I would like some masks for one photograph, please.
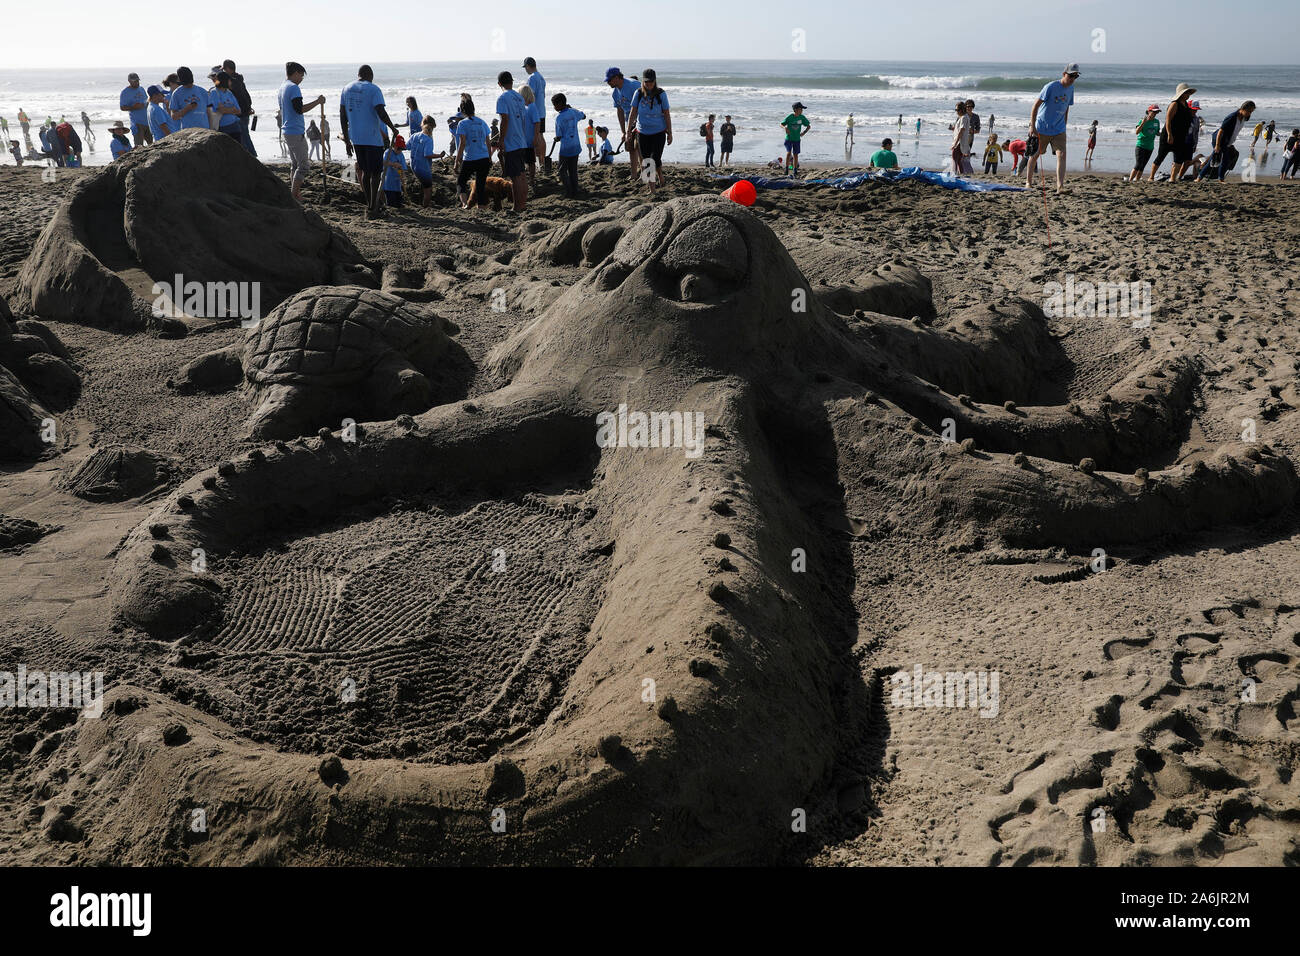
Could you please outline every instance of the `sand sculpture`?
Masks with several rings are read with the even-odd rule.
[[[436,402],[451,400],[456,369],[450,335],[458,331],[452,323],[391,293],[351,286],[309,288],[288,299],[248,333],[245,343],[202,355],[181,372],[182,385],[192,389],[213,390],[231,387],[245,378],[258,404],[249,424],[250,436],[262,439],[293,437],[338,424],[343,416],[366,420],[424,411]]]
[[[853,639],[853,570],[844,542],[871,528],[843,513],[839,469],[850,466],[886,490],[894,511],[877,518],[930,533],[1031,547],[1099,548],[1272,513],[1293,503],[1298,482],[1289,461],[1260,446],[1224,449],[1196,465],[1156,466],[1186,424],[1200,369],[1196,357],[1160,353],[1091,403],[1034,405],[1039,372],[1054,346],[1039,309],[1025,302],[968,310],[947,330],[875,313],[841,318],[814,292],[771,230],[749,211],[711,196],[671,200],[638,215],[594,268],[490,357],[501,387],[482,396],[363,426],[355,443],[330,434],[257,448],[179,486],[122,545],[114,597],[121,618],[242,685],[253,666],[310,668],[362,684],[379,711],[445,714],[445,722],[398,749],[427,763],[380,759],[289,757],[273,766],[249,762],[257,748],[203,729],[206,799],[217,802],[253,788],[264,811],[228,822],[204,851],[230,863],[268,827],[282,834],[284,853],[322,845],[348,859],[510,861],[619,859],[642,861],[748,860],[778,856],[792,817],[836,784],[846,745],[872,724],[873,693],[844,662]],[[379,559],[322,558],[312,535],[367,541],[371,526],[390,549]],[[155,748],[145,760],[162,775],[189,776],[197,750]],[[420,563],[428,537],[467,557],[458,567]],[[328,734],[338,707],[324,702],[316,726]],[[120,820],[123,831],[168,825],[166,820]],[[514,616],[503,631],[476,603]],[[414,502],[393,513],[385,501]]]
[[[40,322],[28,319],[15,322],[6,303],[0,297],[0,461],[25,460],[36,458],[56,446],[58,433],[57,424],[51,429],[47,423],[56,422],[50,410],[62,410],[74,403],[80,388],[80,378],[70,363],[70,356],[55,334]]]
[[[349,239],[294,201],[285,183],[228,137],[205,130],[189,130],[173,135],[149,150],[138,150],[76,184],[70,197],[46,226],[19,274],[17,307],[42,318],[124,329],[158,326],[156,283],[174,284],[179,275],[185,284],[257,283],[258,307],[266,312],[305,287],[326,284],[378,285]]]

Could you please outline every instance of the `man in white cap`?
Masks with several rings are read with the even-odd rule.
[[[129,114],[130,123],[129,128],[136,146],[152,143],[153,139],[150,129],[147,113],[149,98],[145,89],[141,87],[139,75],[133,72],[128,75],[128,86],[122,90],[119,103],[120,109]]]
[[[1073,86],[1080,74],[1078,63],[1070,63],[1064,68],[1061,79],[1052,81],[1045,85],[1035,101],[1030,118],[1030,136],[1037,139],[1037,148],[1030,151],[1027,169],[1027,183],[1032,185],[1038,157],[1051,145],[1057,156],[1056,173],[1058,195],[1064,191],[1066,160],[1066,133],[1069,109],[1073,102]]]

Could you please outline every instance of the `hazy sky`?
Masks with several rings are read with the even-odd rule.
[[[490,60],[509,63],[531,54],[539,59],[758,58],[996,61],[1227,64],[1295,64],[1300,27],[1300,0],[1173,0],[1167,3],[1138,0],[907,0],[880,4],[858,0],[747,0],[743,3],[693,0],[561,4],[554,0],[491,0],[487,2],[392,5],[340,0],[320,0],[307,4],[240,0],[194,5],[147,7],[83,0],[8,5],[4,18],[3,67],[49,67],[52,61],[79,67],[201,66],[229,55],[242,64],[272,64],[294,59],[309,63]],[[1094,52],[1094,29],[1105,30],[1105,52]],[[794,50],[795,30],[804,31],[804,50]]]

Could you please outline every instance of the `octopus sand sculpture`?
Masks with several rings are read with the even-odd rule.
[[[183,713],[193,743],[169,747],[142,734],[137,701],[82,734],[82,760],[128,748],[137,792],[146,778],[182,781],[168,806],[122,804],[95,810],[118,847],[174,825],[175,802],[229,808],[188,859],[240,861],[263,833],[277,833],[279,858],[432,861],[706,861],[778,858],[789,842],[792,818],[833,790],[850,742],[870,734],[877,693],[846,660],[854,635],[850,541],[865,523],[844,513],[840,474],[866,474],[892,509],[878,520],[960,538],[971,533],[1017,546],[1105,547],[1267,514],[1293,502],[1297,484],[1290,462],[1263,447],[1225,448],[1204,463],[1143,471],[1143,464],[1179,440],[1199,372],[1196,358],[1158,354],[1095,402],[1055,408],[1026,403],[1051,342],[1040,311],[1025,302],[969,311],[953,333],[877,314],[846,321],[821,303],[773,232],[750,211],[711,196],[670,200],[637,219],[600,263],[490,357],[502,387],[484,395],[364,427],[352,443],[335,434],[260,447],[182,485],[123,543],[114,598],[124,621],[176,646],[178,660],[256,696],[249,662],[292,661],[276,673],[354,682],[375,720],[440,715],[403,749],[418,762],[345,752],[321,762],[284,736],[295,717],[282,711],[253,742],[230,735],[218,694],[148,697],[149,720]],[[384,529],[382,559],[323,559],[318,541],[363,539],[368,526]],[[462,548],[468,565],[436,566],[426,539],[436,532],[444,549]],[[328,736],[335,710],[318,703],[310,726]]]
[[[148,149],[137,150],[79,182],[41,234],[18,276],[17,308],[47,319],[123,329],[164,327],[172,334],[183,334],[190,319],[257,318],[236,313],[228,295],[190,297],[189,288],[225,292],[232,282],[254,288],[237,301],[267,312],[289,296],[309,286],[328,284],[378,285],[349,239],[296,202],[282,180],[227,137],[207,130],[187,130],[172,135]],[[178,275],[184,289],[175,289]]]

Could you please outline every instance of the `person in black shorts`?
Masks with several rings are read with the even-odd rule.
[[[1186,99],[1196,90],[1183,82],[1177,88],[1176,95],[1167,109],[1164,128],[1159,141],[1159,148],[1152,164],[1149,180],[1154,182],[1156,174],[1165,156],[1172,153],[1174,158],[1170,175],[1172,181],[1178,181],[1193,158],[1193,144],[1188,140],[1191,127],[1196,118]]]
[[[469,194],[466,188],[471,176],[475,178],[475,189],[473,195],[476,205],[486,206],[488,202],[486,180],[492,163],[489,144],[490,131],[486,124],[476,116],[475,104],[470,94],[462,94],[459,107],[462,117],[458,122],[456,137],[457,142],[456,163],[458,170],[458,193],[465,207],[469,208],[466,198]]]

